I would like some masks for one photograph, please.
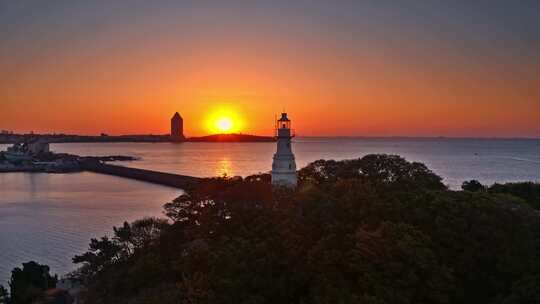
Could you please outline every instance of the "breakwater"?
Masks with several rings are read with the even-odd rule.
[[[81,163],[81,168],[84,170],[96,173],[104,174],[127,178],[138,180],[151,183],[158,184],[181,189],[188,191],[196,187],[196,186],[205,179],[195,177],[169,173],[155,171],[107,164],[97,161],[85,161]]]

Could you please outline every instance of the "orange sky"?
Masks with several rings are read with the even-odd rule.
[[[274,115],[286,109],[298,134],[314,136],[461,136],[540,137],[540,61],[534,45],[527,48],[510,39],[508,43],[517,43],[513,49],[497,48],[487,40],[469,41],[467,37],[454,40],[406,23],[380,29],[371,23],[355,24],[320,21],[320,15],[283,16],[280,24],[273,18],[258,21],[256,13],[249,22],[258,22],[254,29],[213,8],[210,14],[204,8],[192,8],[192,15],[200,19],[177,22],[172,13],[161,10],[151,11],[146,19],[134,18],[137,12],[114,21],[102,22],[119,16],[84,15],[87,11],[74,11],[87,19],[52,22],[53,18],[19,27],[13,24],[0,51],[0,128],[20,132],[99,134],[164,134],[169,132],[169,119],[176,110],[184,117],[186,136],[206,135],[205,119],[218,108],[227,108],[241,116],[244,123],[243,132],[263,135],[272,133]],[[102,27],[92,27],[97,17]],[[361,31],[362,26],[373,30],[366,34]],[[17,13],[27,13],[26,7]],[[210,27],[209,22],[221,23]]]

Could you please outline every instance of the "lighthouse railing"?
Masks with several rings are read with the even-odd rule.
[[[275,129],[274,130],[274,137],[277,138],[279,137],[279,130],[281,129],[277,128]],[[290,131],[290,137],[294,137],[296,136],[295,131],[295,129],[289,129]]]

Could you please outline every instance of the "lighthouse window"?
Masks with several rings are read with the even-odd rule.
[[[284,123],[282,127],[282,128],[286,128],[286,124]]]

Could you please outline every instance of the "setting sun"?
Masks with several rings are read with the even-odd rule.
[[[231,130],[233,127],[233,122],[230,118],[226,117],[225,117],[218,119],[216,122],[216,128],[220,131],[225,133],[231,131]]]
[[[206,128],[209,133],[241,133],[243,128],[243,121],[240,117],[238,113],[230,108],[219,108],[211,112],[207,117],[205,124]]]

